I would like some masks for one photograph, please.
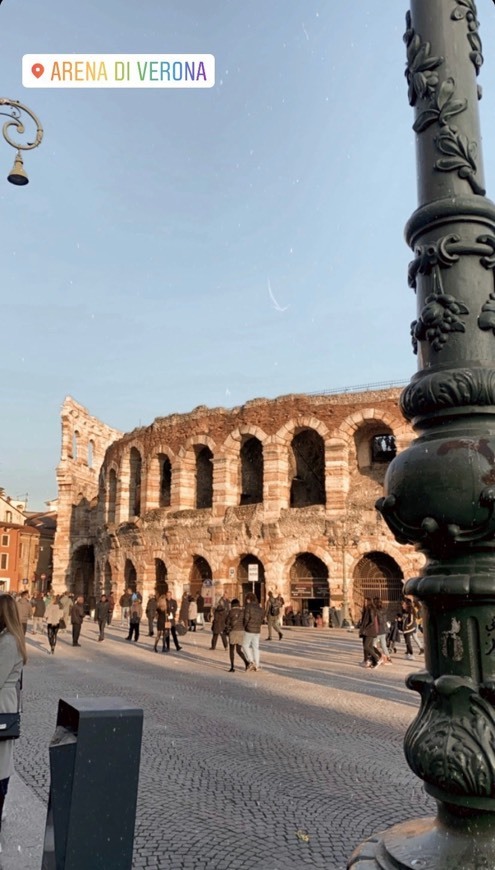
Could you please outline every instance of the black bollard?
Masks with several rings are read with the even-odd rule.
[[[143,712],[118,697],[59,699],[56,729],[49,748],[51,780],[43,858],[41,870],[131,870],[137,798],[143,717]]]

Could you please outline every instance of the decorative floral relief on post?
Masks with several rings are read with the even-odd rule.
[[[426,297],[425,304],[421,311],[419,318],[411,324],[411,334],[414,353],[418,351],[418,341],[425,340],[429,341],[434,351],[441,351],[452,332],[465,332],[465,326],[459,318],[460,315],[466,315],[470,312],[467,307],[451,295],[435,291]]]
[[[476,75],[478,75],[483,63],[482,46],[481,40],[478,33],[479,23],[477,16],[477,10],[475,0],[457,0],[457,4],[451,15],[451,19],[459,21],[465,18],[467,22],[468,30],[467,38],[472,49],[469,56],[476,69]]]
[[[408,730],[405,737],[405,752],[408,763],[414,773],[427,782],[449,794],[458,796],[495,797],[495,712],[492,705],[475,691],[475,685],[469,678],[444,675],[435,680],[429,674],[421,673],[409,676],[407,686],[419,692],[422,697],[422,706],[419,714]]]
[[[401,396],[400,402],[402,413],[406,419],[412,420],[417,416],[431,413],[444,409],[461,407],[476,404],[482,406],[495,405],[495,370],[486,368],[470,369],[460,369],[436,372],[422,376],[419,380],[413,381],[406,387]]]
[[[492,619],[491,624],[486,626],[486,630],[489,635],[493,635],[489,638],[487,638],[487,644],[490,643],[491,645],[489,649],[487,650],[486,655],[491,655],[495,650],[495,615]]]
[[[487,191],[479,185],[475,177],[477,170],[477,165],[475,159],[477,152],[477,143],[469,140],[467,136],[457,132],[453,128],[447,127],[435,140],[438,150],[447,155],[435,161],[435,168],[441,171],[448,171],[457,170],[458,177],[467,180],[474,194],[484,196]]]
[[[404,41],[407,47],[407,63],[405,74],[408,84],[408,96],[410,105],[414,107],[417,99],[430,95],[435,89],[439,81],[438,75],[434,70],[444,62],[444,57],[430,57],[431,46],[429,42],[422,42],[420,36],[416,34],[411,25],[412,24],[410,10],[406,14],[406,31],[404,35]]]
[[[438,122],[441,127],[447,126],[449,119],[457,114],[466,110],[467,106],[467,100],[454,100],[455,84],[454,79],[450,77],[443,82],[435,91],[431,101],[427,108],[417,116],[412,128],[418,133],[422,132],[433,123]]]

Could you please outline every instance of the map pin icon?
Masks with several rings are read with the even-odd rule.
[[[32,67],[31,71],[36,78],[40,78],[43,75],[44,71],[44,66],[40,63],[35,63]]]

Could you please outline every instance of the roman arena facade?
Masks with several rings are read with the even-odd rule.
[[[414,433],[398,411],[399,389],[389,389],[336,395],[290,395],[271,400],[258,398],[232,409],[199,407],[191,412],[158,418],[150,425],[124,434],[103,424],[70,397],[62,406],[62,451],[58,470],[58,524],[54,552],[53,589],[82,593],[91,601],[103,591],[113,590],[117,599],[128,584],[147,595],[170,587],[175,597],[202,590],[215,601],[224,591],[230,598],[254,588],[263,602],[269,589],[278,590],[296,610],[308,608],[315,613],[327,606],[358,616],[364,595],[380,594],[392,612],[400,600],[403,580],[420,572],[424,558],[410,547],[397,545],[373,504],[381,494],[386,469],[393,456],[409,444]]]

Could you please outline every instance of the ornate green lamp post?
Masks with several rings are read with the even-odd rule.
[[[429,559],[421,577],[409,580],[405,592],[420,599],[423,604],[427,671],[410,676],[407,685],[421,694],[421,708],[405,737],[406,760],[438,804],[438,816],[403,823],[369,839],[357,849],[347,866],[361,870],[409,868],[442,868],[446,870],[495,869],[495,271],[495,205],[485,197],[477,104],[481,93],[475,81],[483,61],[475,0],[413,0],[406,19],[407,79],[417,141],[419,207],[408,222],[405,235],[415,255],[409,269],[409,284],[417,293],[418,317],[412,325],[412,338],[420,369],[402,395],[402,410],[419,435],[412,445],[391,463],[384,496],[377,505],[399,542],[415,544]]]
[[[29,180],[24,169],[21,151],[34,149],[41,143],[43,135],[43,130],[39,120],[35,114],[28,108],[19,102],[6,98],[0,98],[0,107],[5,106],[10,107],[10,111],[0,111],[0,114],[5,116],[10,119],[3,124],[2,133],[4,138],[17,152],[13,167],[8,176],[8,180],[13,184],[20,186],[28,184]],[[13,141],[10,135],[10,128],[14,127],[19,135],[25,134],[25,128],[22,118],[22,113],[26,113],[32,120],[36,127],[36,134],[33,142],[28,142],[23,144]]]

